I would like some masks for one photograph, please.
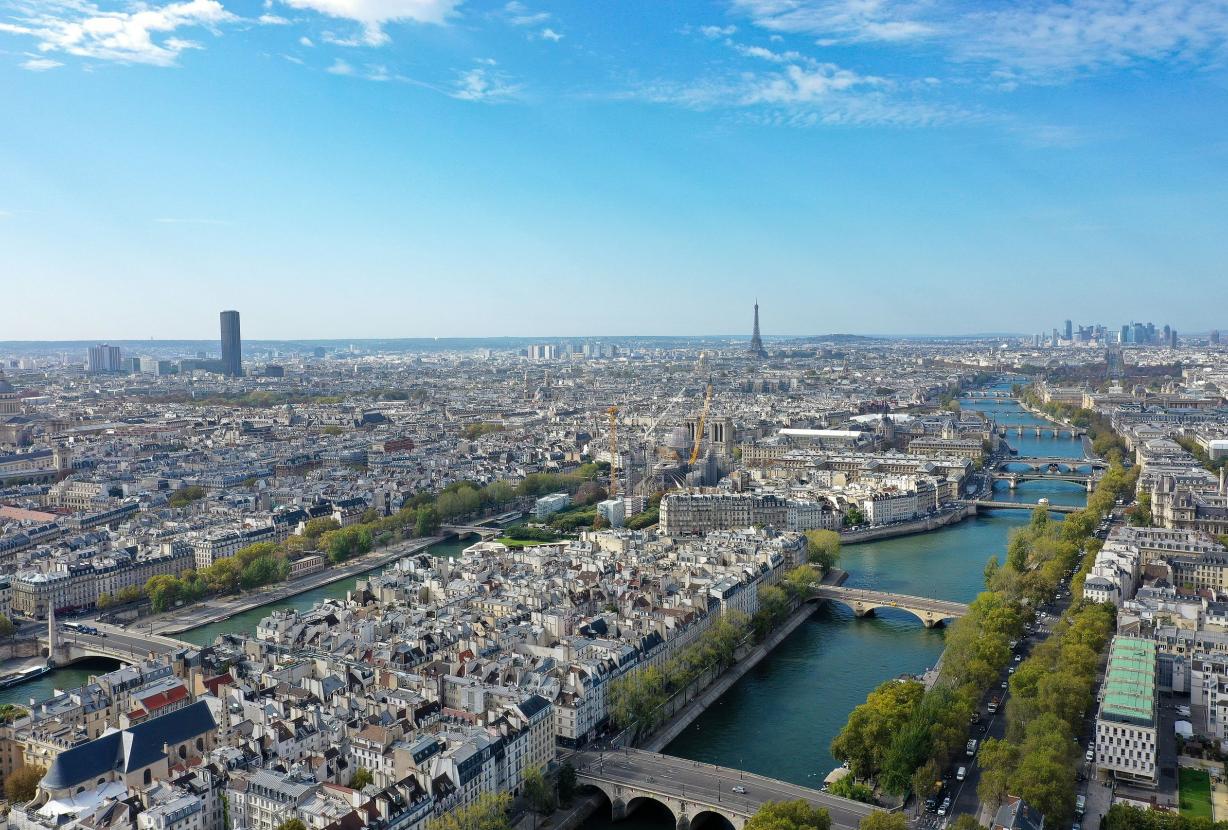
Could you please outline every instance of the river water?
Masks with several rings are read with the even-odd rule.
[[[925,629],[917,619],[903,611],[881,609],[876,616],[856,619],[846,607],[827,602],[667,748],[669,754],[747,770],[816,788],[835,764],[828,745],[844,724],[850,711],[880,682],[904,674],[920,674],[935,663],[943,648],[943,629]],[[848,585],[969,602],[981,590],[983,566],[991,555],[1003,556],[1010,531],[1030,521],[1028,510],[992,511],[939,531],[845,547],[839,566],[849,572]],[[353,577],[178,635],[199,645],[211,642],[218,634],[254,630],[257,622],[275,608],[309,608],[319,600],[344,596],[354,585]],[[88,677],[116,667],[115,661],[99,660],[56,671],[38,680],[0,692],[0,702],[23,702],[88,682]],[[1083,505],[1087,495],[1081,485],[1047,481],[1021,483],[1013,495],[1002,482],[997,499],[1033,502],[1043,497],[1056,504]],[[1007,441],[1023,455],[1082,457],[1081,440],[1008,434]],[[1043,424],[1011,400],[965,399],[962,406],[986,412],[1006,426]],[[672,823],[666,814],[648,805],[617,826],[622,830],[667,830]],[[433,555],[457,555],[470,541],[451,540],[429,548]],[[595,816],[588,825],[596,830],[609,824],[608,816]]]
[[[669,754],[745,770],[817,788],[836,763],[828,748],[850,714],[880,682],[904,674],[919,674],[935,664],[943,649],[943,629],[925,629],[918,619],[902,611],[882,608],[875,616],[858,619],[843,605],[825,603],[775,650],[733,686],[686,731],[663,750]],[[1029,511],[1000,509],[931,533],[848,546],[841,551],[840,566],[850,573],[847,585],[968,602],[983,588],[983,567],[991,555],[1003,556],[1010,531],[1030,521]],[[1043,496],[1055,504],[1084,506],[1087,494],[1081,485],[1047,481],[1021,483],[1013,494],[1002,482],[995,499],[1034,502]],[[1008,435],[1009,443],[1022,454],[1082,458],[1081,440]],[[962,405],[996,416],[1001,424],[1034,426],[1041,422],[1010,400],[961,400]],[[673,825],[668,814],[649,804],[615,826],[619,830],[667,830]],[[587,825],[594,830],[607,830],[608,815],[597,815]]]

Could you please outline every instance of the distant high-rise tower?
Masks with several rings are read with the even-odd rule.
[[[751,356],[758,357],[767,357],[767,352],[763,345],[760,334],[759,315],[759,308],[756,300],[754,307],[754,321],[752,338],[749,347],[748,352]]]
[[[120,347],[100,344],[89,348],[87,356],[87,371],[91,374],[118,372],[122,369]]]
[[[228,310],[221,312],[220,317],[222,358],[221,362],[222,374],[231,377],[238,377],[242,375],[241,339],[240,330],[240,316],[238,311]]]
[[[1072,320],[1068,319],[1064,321],[1064,335],[1065,339],[1069,341],[1073,339],[1073,325]]]

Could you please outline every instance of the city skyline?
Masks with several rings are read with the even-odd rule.
[[[73,5],[0,3],[0,77],[9,130],[0,161],[8,186],[0,196],[0,269],[6,276],[5,338],[211,335],[199,306],[245,308],[266,337],[514,335],[599,329],[633,334],[747,331],[744,307],[757,294],[766,310],[765,333],[824,331],[943,334],[976,331],[995,291],[1009,295],[1004,328],[1048,332],[1059,305],[1125,320],[1139,307],[1191,333],[1223,326],[1214,313],[1228,297],[1223,270],[1225,88],[1223,62],[1228,11],[1215,4],[1113,2],[995,6],[864,4],[818,0],[633,5],[617,16],[593,6],[427,0],[416,3],[210,0],[147,4],[139,15],[122,0]],[[55,309],[38,301],[43,285],[60,288]],[[713,292],[737,301],[697,306],[695,297]]]

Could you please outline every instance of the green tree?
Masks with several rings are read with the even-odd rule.
[[[799,799],[794,801],[772,802],[765,802],[748,821],[745,826],[746,830],[831,830],[831,818],[825,809],[812,807],[806,800]]]
[[[908,826],[907,818],[903,812],[896,812],[874,811],[860,821],[859,830],[907,830]]]
[[[840,538],[838,533],[830,530],[814,529],[806,532],[808,561],[825,573],[833,567],[838,560],[840,552]]]
[[[45,769],[35,766],[23,766],[19,767],[6,777],[4,781],[4,789],[6,797],[11,804],[23,804],[33,799],[37,792],[37,787],[45,773]]]
[[[207,494],[203,487],[196,485],[191,485],[179,489],[173,492],[168,498],[168,502],[171,507],[178,508],[184,507],[202,498]]]
[[[28,712],[25,708],[11,703],[0,704],[0,723],[7,724],[26,716]]]
[[[433,507],[424,507],[418,509],[415,519],[414,532],[416,536],[420,537],[433,536],[438,530],[441,524],[439,516]]]
[[[557,786],[559,797],[564,804],[569,803],[574,795],[578,786],[577,771],[570,761],[564,761],[559,770],[557,778]]]
[[[810,596],[812,592],[811,584],[820,581],[820,574],[812,565],[801,565],[786,573],[782,583],[782,586],[792,599],[800,601]]]
[[[151,577],[146,583],[145,592],[150,598],[152,607],[155,612],[163,612],[171,609],[180,598],[183,587],[183,583],[178,579],[169,575],[163,574]]]
[[[756,636],[760,639],[764,638],[784,617],[788,613],[790,606],[790,599],[784,590],[778,586],[769,585],[759,589],[759,609],[752,622],[755,630]]]
[[[301,819],[295,818],[291,818],[282,822],[276,826],[275,830],[307,830],[305,823]]]
[[[975,817],[969,814],[960,814],[955,817],[950,826],[950,830],[986,830],[979,823]]]
[[[505,793],[484,793],[473,804],[455,809],[431,821],[428,826],[429,830],[510,830],[511,826],[507,813],[510,803],[510,797]]]
[[[531,768],[524,774],[523,789],[524,795],[534,815],[534,826],[536,826],[538,816],[553,810],[554,804],[554,794],[550,785],[539,768]]]
[[[370,770],[360,766],[356,770],[350,782],[350,787],[357,790],[361,790],[374,783],[374,777]]]
[[[307,538],[313,540],[318,538],[328,531],[335,530],[340,528],[340,523],[335,519],[331,517],[322,517],[308,520],[305,524],[303,534]]]
[[[856,526],[864,524],[866,520],[865,516],[861,509],[856,505],[850,505],[843,518],[843,524],[846,526]]]
[[[873,803],[873,790],[868,786],[858,782],[853,775],[847,775],[832,783],[829,787],[829,792],[833,795],[865,803]]]
[[[888,750],[894,737],[910,719],[924,692],[924,685],[917,681],[900,682],[889,680],[877,687],[867,698],[866,702],[853,710],[845,726],[832,742],[831,751],[834,757],[848,763],[851,770],[858,778],[869,779],[875,777],[882,768]]]
[[[0,614],[0,637],[10,637],[16,632],[16,627],[8,617]]]

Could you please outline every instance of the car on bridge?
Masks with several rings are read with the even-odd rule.
[[[731,792],[738,794],[746,794],[747,791],[745,787],[740,785],[736,785],[731,788]]]

